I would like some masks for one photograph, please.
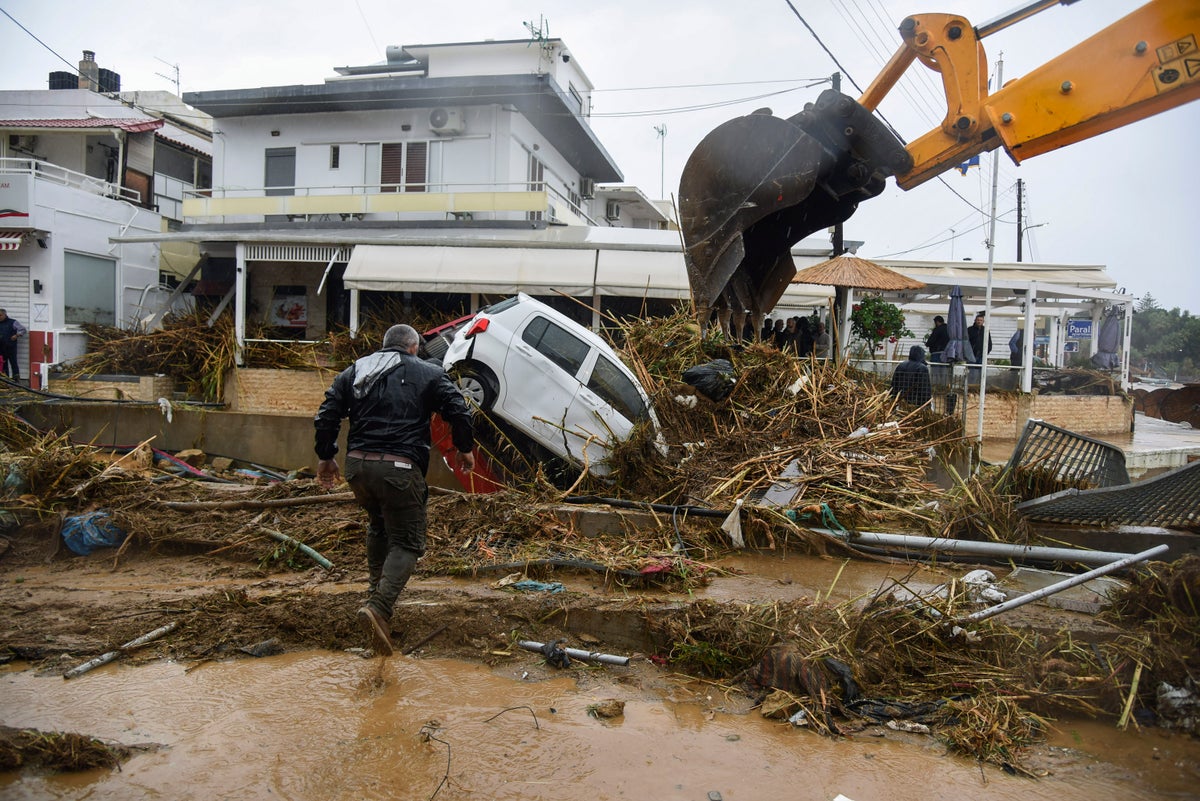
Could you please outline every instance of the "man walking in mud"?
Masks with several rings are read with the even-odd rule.
[[[380,654],[392,655],[390,621],[396,600],[425,550],[427,489],[425,478],[431,446],[430,417],[437,412],[451,428],[458,465],[468,472],[474,468],[472,416],[459,392],[441,367],[417,357],[421,337],[410,325],[395,325],[387,330],[380,350],[362,358],[336,376],[315,417],[315,450],[319,460],[317,478],[328,489],[341,478],[335,457],[342,418],[350,418],[344,477],[368,516],[367,547],[369,601],[356,612],[358,620]]]

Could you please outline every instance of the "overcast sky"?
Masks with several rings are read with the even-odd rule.
[[[321,83],[335,67],[380,62],[387,46],[529,38],[531,26],[563,40],[595,86],[592,125],[629,182],[653,197],[676,195],[681,168],[698,142],[720,122],[768,105],[780,116],[791,116],[828,86],[813,84],[841,70],[843,91],[855,97],[871,82],[899,41],[895,29],[905,15],[930,11],[957,11],[977,25],[1015,7],[1021,0],[939,0],[935,3],[888,0],[791,0],[841,65],[840,69],[784,0],[664,2],[660,0],[548,0],[538,3],[480,0],[425,4],[379,0],[259,2],[253,0],[65,2],[61,0],[0,0],[0,40],[0,89],[43,89],[50,71],[73,69],[85,49],[95,51],[100,66],[121,74],[123,90],[174,89],[177,65],[180,92]],[[1016,166],[1003,154],[1000,161],[996,261],[1016,261],[1016,179],[1024,179],[1026,218],[1025,261],[1104,265],[1120,286],[1137,297],[1149,292],[1163,305],[1200,311],[1200,101]],[[846,239],[864,240],[861,256],[987,261],[987,220],[992,169],[988,156],[965,176],[954,170],[907,193],[894,186],[863,206],[845,225]],[[1002,52],[1004,81],[1020,76],[1141,5],[1137,0],[1081,0],[1070,7],[1054,7],[985,41],[991,70]],[[916,64],[880,110],[909,142],[937,125],[945,109],[938,76]]]

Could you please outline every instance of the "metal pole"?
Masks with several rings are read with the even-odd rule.
[[[572,659],[622,666],[627,666],[631,658],[626,657],[586,651],[569,647],[561,649]],[[518,641],[518,646],[529,651],[541,652],[544,647],[543,643],[532,641]]]
[[[985,299],[984,322],[981,347],[983,353],[980,360],[981,370],[979,390],[979,402],[977,439],[982,443],[983,437],[988,361],[988,340],[991,321],[991,310],[995,253],[996,219],[996,207],[998,195],[998,171],[1001,149],[997,148],[992,155],[991,213],[989,226],[987,280]],[[1002,85],[1003,63],[1002,51],[997,62],[996,84],[997,89]]]
[[[813,528],[814,531],[841,539],[851,545],[861,545],[903,548],[919,551],[1044,561],[1067,562],[1094,565],[1105,565],[1129,558],[1132,554],[1121,552],[1113,552],[1043,546],[1029,546],[1006,543],[929,537],[881,532],[858,532],[850,536],[825,528]]]
[[[971,614],[966,617],[966,621],[977,622],[1046,597],[1139,562],[1145,561],[1169,550],[1169,545],[1161,544],[1152,548],[1073,577]]]

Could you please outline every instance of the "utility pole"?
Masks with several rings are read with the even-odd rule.
[[[1023,179],[1017,179],[1017,201],[1016,205],[1017,219],[1016,262],[1022,262],[1023,224]]]
[[[836,258],[844,253],[844,238],[843,223],[840,221],[835,223],[833,230],[832,241],[832,257]],[[831,77],[832,88],[836,91],[840,92],[841,80],[840,72],[834,72]]]
[[[666,199],[665,188],[665,139],[667,132],[667,128],[664,122],[663,124],[654,127],[660,141],[660,199]]]

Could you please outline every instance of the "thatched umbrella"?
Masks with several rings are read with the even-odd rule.
[[[848,288],[884,291],[899,291],[925,288],[925,284],[875,263],[849,254],[843,254],[798,271],[790,283],[826,285],[835,287],[835,309],[837,329],[836,333],[838,345],[837,352],[840,356],[848,339],[849,315],[847,308]]]

